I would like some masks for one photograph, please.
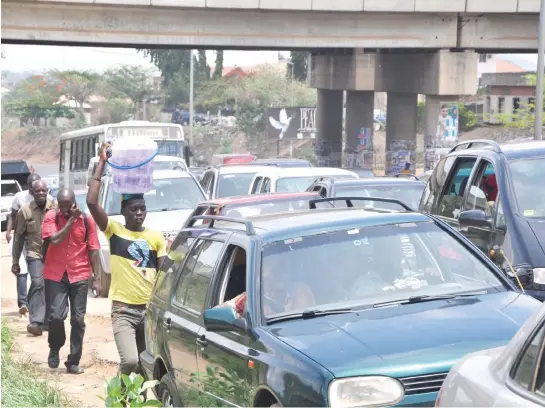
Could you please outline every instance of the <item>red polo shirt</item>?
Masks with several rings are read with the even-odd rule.
[[[44,279],[60,282],[64,273],[67,272],[70,283],[78,282],[84,280],[88,280],[91,274],[91,267],[88,254],[88,250],[99,250],[100,246],[97,233],[96,224],[91,216],[87,215],[88,230],[87,235],[88,239],[85,243],[85,224],[82,214],[74,223],[70,231],[63,241],[56,245],[50,242],[47,252],[43,273]],[[58,211],[58,224],[55,223],[56,219],[57,210],[53,209],[48,212],[44,219],[42,227],[42,237],[45,239],[50,237],[65,226],[67,221],[62,213]]]

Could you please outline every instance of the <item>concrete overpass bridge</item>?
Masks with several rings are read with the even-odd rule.
[[[387,152],[392,156],[407,150],[409,160],[415,149],[418,93],[426,95],[426,145],[432,153],[435,148],[444,147],[446,142],[436,135],[442,101],[455,100],[458,95],[475,94],[477,86],[477,56],[479,52],[537,52],[539,0],[33,0],[5,0],[1,2],[2,20],[2,42],[7,43],[139,47],[179,47],[217,49],[305,49],[311,52],[309,85],[318,89],[316,156],[318,164],[340,166],[343,154],[350,164],[360,165],[365,155],[372,154],[372,136],[363,150],[357,145],[362,129],[372,129],[374,92],[388,92]],[[343,91],[346,91],[346,147],[342,152]]]

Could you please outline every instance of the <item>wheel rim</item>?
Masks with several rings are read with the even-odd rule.
[[[172,400],[172,399],[168,390],[164,390],[161,399],[162,407],[174,407]]]

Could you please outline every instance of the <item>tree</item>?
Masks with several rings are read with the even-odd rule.
[[[307,72],[309,53],[305,51],[291,51],[290,56],[290,61],[292,66],[287,69],[286,74],[287,78],[302,82],[306,81],[307,77]],[[293,78],[291,77],[293,72]]]
[[[208,81],[210,78],[210,67],[207,63],[206,54],[206,50],[198,50],[198,58],[194,61],[196,69],[195,70],[195,82],[200,83]]]
[[[151,61],[160,71],[163,78],[163,85],[168,86],[177,73],[183,73],[189,80],[190,60],[191,51],[184,49],[141,49],[137,51],[143,52],[145,56],[149,56]]]
[[[43,118],[47,119],[60,117],[73,118],[74,114],[71,109],[58,103],[58,96],[55,86],[46,80],[45,76],[39,75],[34,75],[25,80],[20,82],[15,89],[3,98],[3,107],[5,116],[18,117],[24,125],[30,122],[35,125],[39,125],[39,119]]]
[[[217,80],[222,78],[223,74],[223,61],[224,59],[223,50],[217,50],[216,53],[215,65],[214,72],[212,78],[213,79]]]
[[[138,112],[144,103],[157,98],[160,96],[160,90],[155,82],[151,70],[137,65],[124,65],[117,68],[110,70],[105,73],[106,83],[110,86],[112,96],[124,98],[128,98],[135,104],[135,117],[139,117]]]
[[[47,75],[56,85],[56,90],[58,94],[63,95],[69,100],[71,100],[75,102],[80,118],[84,118],[84,110],[83,105],[89,98],[92,95],[97,91],[100,86],[101,79],[98,74],[87,71],[66,71],[52,70]]]

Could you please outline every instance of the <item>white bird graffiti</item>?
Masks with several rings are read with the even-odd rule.
[[[288,129],[293,118],[296,116],[294,112],[289,118],[285,109],[281,109],[279,115],[279,120],[274,119],[273,117],[269,117],[269,121],[274,128],[278,130],[280,130],[279,139],[282,139],[285,133]]]

